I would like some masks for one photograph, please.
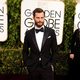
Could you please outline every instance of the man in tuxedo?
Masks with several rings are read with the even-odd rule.
[[[57,50],[57,45],[56,36],[54,30],[48,27],[44,26],[44,24],[45,12],[40,8],[36,8],[33,12],[33,17],[35,25],[31,30],[26,31],[24,42],[23,49],[22,54],[23,52],[23,56],[24,66],[27,67],[30,77],[31,80],[54,80],[54,65],[53,67],[54,61],[54,54],[56,54]]]
[[[73,80],[78,80],[76,79],[80,80],[80,27],[78,27],[78,30],[77,28],[73,34],[71,44],[71,54],[70,52],[71,65],[70,64],[71,77],[75,79]]]

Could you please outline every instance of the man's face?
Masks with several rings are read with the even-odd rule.
[[[40,13],[35,13],[35,16],[33,17],[35,24],[37,27],[42,27],[40,26],[44,25],[44,13],[42,12]]]

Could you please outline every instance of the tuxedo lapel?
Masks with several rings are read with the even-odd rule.
[[[41,51],[43,47],[45,43],[45,42],[48,37],[49,32],[47,31],[47,27],[45,27],[43,39],[42,44]],[[34,29],[36,28],[33,28],[31,32],[31,36],[34,43],[37,49],[39,50],[36,40],[35,34],[35,30]]]
[[[48,32],[46,27],[45,26],[44,37],[43,35],[42,47],[41,47],[42,49],[44,45],[49,33]]]
[[[35,33],[34,27],[31,32],[31,36],[34,43],[37,49],[39,50],[36,40]]]

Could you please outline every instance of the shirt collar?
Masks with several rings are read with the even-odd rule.
[[[40,29],[45,27],[43,26],[40,27],[40,28],[36,26],[35,25],[35,29]]]

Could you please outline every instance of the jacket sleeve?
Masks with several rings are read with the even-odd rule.
[[[72,55],[75,51],[75,43],[76,35],[76,31],[75,31],[72,36],[71,45],[71,53]]]
[[[52,41],[51,48],[52,56],[51,60],[52,64],[55,63],[56,59],[55,58],[55,54],[57,54],[58,50],[57,42],[56,35],[53,29],[52,31]]]
[[[28,36],[27,32],[26,32],[24,40],[23,49],[22,51],[23,59],[24,66],[27,66],[27,62],[29,51],[29,45],[28,40]]]

